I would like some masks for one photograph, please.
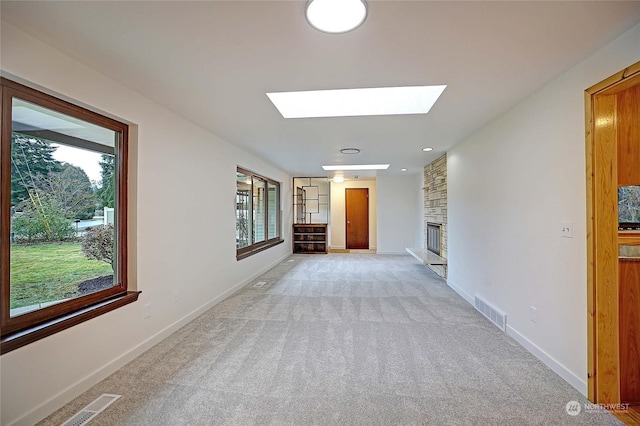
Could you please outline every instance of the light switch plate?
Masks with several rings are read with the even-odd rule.
[[[568,238],[573,238],[573,226],[572,222],[562,222],[561,225],[561,237]]]

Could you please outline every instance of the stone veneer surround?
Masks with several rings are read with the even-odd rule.
[[[427,223],[434,223],[441,224],[441,256],[446,259],[447,257],[447,193],[447,156],[444,154],[424,168],[424,247],[428,246],[426,243],[427,236],[426,232],[427,228]],[[446,278],[446,269],[439,265],[430,265],[429,267],[440,276]]]

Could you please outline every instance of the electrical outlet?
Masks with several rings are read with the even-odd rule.
[[[561,237],[568,238],[573,238],[573,226],[572,222],[562,222],[561,225]]]
[[[148,303],[144,305],[144,318],[146,319],[150,317],[151,315],[151,303]]]
[[[530,306],[530,313],[529,311],[530,317],[530,321],[534,323],[537,323],[537,310],[534,306]]]

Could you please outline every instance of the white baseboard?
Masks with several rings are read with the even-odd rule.
[[[577,376],[567,368],[511,326],[507,323],[507,334],[538,359],[572,386],[585,396],[587,396],[587,384],[584,380]],[[474,298],[450,280],[449,279],[447,285],[474,307]]]
[[[586,397],[588,392],[587,383],[582,379],[576,375],[563,365],[511,326],[507,324],[507,334],[536,357],[557,374]]]
[[[119,369],[187,324],[214,306],[238,291],[247,284],[284,260],[292,254],[288,253],[276,261],[241,281],[222,293],[140,343],[113,360],[68,387],[7,425],[10,426],[34,425],[115,372]]]
[[[461,288],[455,284],[449,279],[447,281],[447,285],[452,289],[459,295],[469,303],[473,306],[474,306],[474,301],[473,297],[466,292]]]

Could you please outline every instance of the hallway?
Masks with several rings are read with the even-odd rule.
[[[574,417],[564,410],[569,401],[587,402],[584,397],[519,345],[486,320],[433,273],[411,257],[358,254],[333,254],[325,255],[293,255],[49,417],[42,424],[59,425],[104,392],[123,396],[91,422],[96,425],[261,424],[383,424],[520,424],[620,424],[607,412],[583,412]]]

